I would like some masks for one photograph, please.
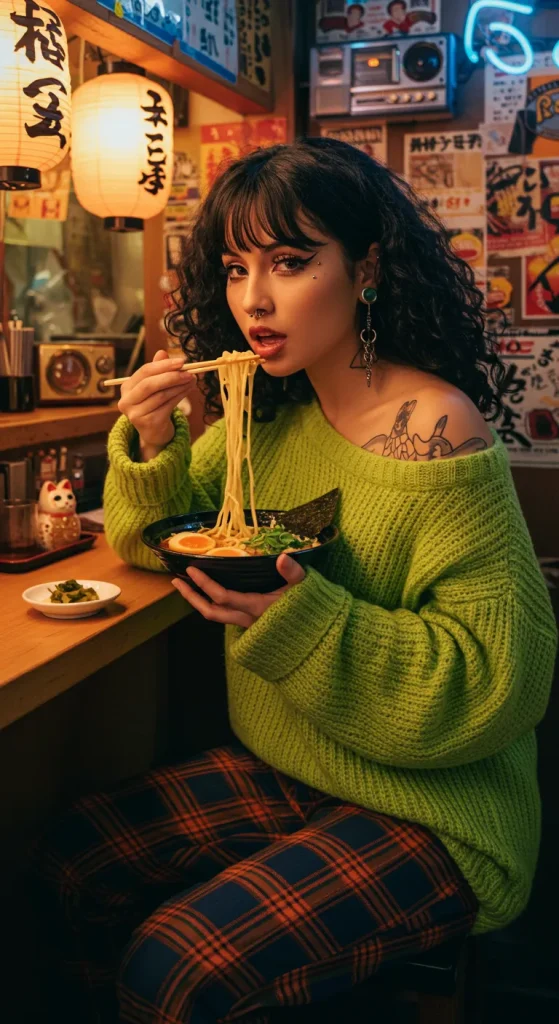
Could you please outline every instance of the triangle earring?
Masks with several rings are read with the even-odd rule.
[[[372,327],[371,310],[371,304],[377,300],[377,291],[372,287],[366,287],[361,290],[360,300],[367,305],[366,322],[366,327],[360,331],[360,337],[363,347],[363,361],[366,371],[366,377],[367,387],[371,386],[372,367],[378,359],[375,350],[375,344],[377,336],[376,330]]]

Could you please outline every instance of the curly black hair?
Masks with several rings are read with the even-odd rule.
[[[317,246],[301,227],[301,216],[341,244],[351,278],[355,263],[365,257],[372,243],[378,243],[380,273],[378,297],[373,308],[379,358],[433,373],[461,389],[489,419],[496,419],[502,409],[501,396],[507,389],[507,372],[498,355],[495,325],[490,327],[472,269],[452,249],[444,225],[400,175],[346,143],[329,138],[307,137],[290,144],[258,149],[230,164],[216,181],[200,209],[183,251],[174,309],[167,316],[167,329],[181,340],[182,348],[191,360],[213,359],[226,349],[245,350],[249,347],[228,306],[222,255],[228,241],[242,251],[258,245],[257,227],[280,243],[308,250]],[[289,402],[308,402],[315,392],[304,370],[283,380],[269,376],[259,367],[254,382],[253,417],[262,420],[274,419],[277,406]],[[218,375],[208,372],[200,383],[205,396],[205,416],[221,413]],[[365,306],[358,302],[357,329],[365,325]]]

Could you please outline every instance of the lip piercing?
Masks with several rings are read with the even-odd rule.
[[[317,278],[317,276],[315,275],[313,275],[313,279],[316,280]]]

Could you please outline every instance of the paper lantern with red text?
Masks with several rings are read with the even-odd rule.
[[[71,159],[73,182],[78,201],[86,210],[104,219],[105,227],[117,231],[142,230],[144,220],[155,216],[166,206],[171,187],[173,168],[173,104],[168,92],[157,83],[146,78],[143,69],[118,61],[101,64],[97,77],[87,82],[75,91],[73,98],[73,137]]]
[[[65,158],[70,142],[71,92],[67,40],[60,18],[48,5],[42,6],[34,0],[0,0],[0,189],[11,190],[40,188],[42,171],[50,170]]]

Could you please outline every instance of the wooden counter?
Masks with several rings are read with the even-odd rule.
[[[100,405],[41,407],[27,413],[0,413],[0,451],[40,444],[44,446],[48,443],[77,437],[81,437],[109,431],[120,415],[116,402],[108,404]]]
[[[0,730],[189,615],[190,607],[172,586],[170,574],[139,570],[123,563],[109,548],[104,535],[100,534],[91,550],[31,572],[18,574],[0,574],[1,619],[0,632]],[[79,620],[60,620],[48,618],[26,605],[21,597],[22,591],[35,584],[69,578],[96,579],[116,584],[122,591],[119,600],[95,616]]]

